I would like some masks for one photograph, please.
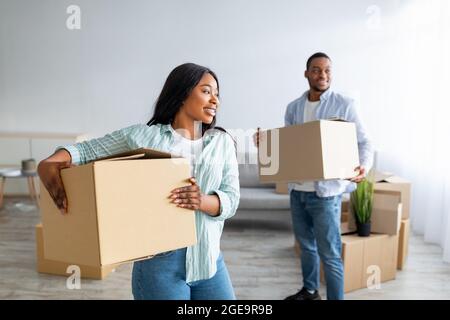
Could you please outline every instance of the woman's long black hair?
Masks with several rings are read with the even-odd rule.
[[[179,111],[183,103],[191,93],[194,88],[205,74],[208,73],[217,81],[217,88],[219,91],[219,82],[215,73],[211,70],[205,67],[192,63],[185,63],[172,70],[168,77],[156,102],[153,116],[147,124],[149,126],[156,124],[172,124],[178,111]],[[202,123],[202,137],[206,131],[213,128],[218,130],[225,131],[223,128],[215,127],[216,121],[216,116],[215,116],[210,124]]]

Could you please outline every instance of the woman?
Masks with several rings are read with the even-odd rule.
[[[135,299],[235,299],[234,291],[220,249],[220,241],[224,220],[233,216],[238,206],[239,196],[238,168],[233,139],[222,128],[215,128],[216,114],[219,103],[219,84],[216,76],[210,69],[191,63],[178,66],[170,73],[156,103],[153,117],[146,125],[140,124],[116,131],[103,137],[58,149],[54,154],[40,163],[38,168],[39,176],[63,215],[67,212],[68,205],[59,170],[75,164],[83,164],[102,157],[142,147],[151,148],[182,155],[190,160],[192,175],[187,186],[175,189],[168,196],[176,206],[196,211],[197,245],[160,254],[150,259],[134,263],[132,277],[132,291]]]

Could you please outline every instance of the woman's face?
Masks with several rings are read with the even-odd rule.
[[[195,121],[201,121],[206,124],[210,124],[213,120],[219,105],[219,95],[216,81],[212,75],[208,73],[205,73],[197,85],[192,91],[183,104],[181,111],[191,118]]]

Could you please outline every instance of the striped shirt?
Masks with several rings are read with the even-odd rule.
[[[227,134],[218,130],[209,130],[203,137],[203,149],[193,165],[197,182],[203,194],[216,194],[220,200],[220,211],[218,216],[214,217],[197,210],[195,214],[195,219],[197,234],[197,244],[187,248],[186,259],[186,282],[190,282],[212,278],[216,272],[216,262],[220,253],[220,240],[224,224],[224,220],[233,216],[238,206],[240,197],[238,171],[238,166],[233,139]],[[169,125],[158,124],[150,126],[139,124],[115,131],[102,137],[63,147],[70,153],[74,164],[84,164],[103,157],[143,147],[168,152],[173,149],[177,132]]]

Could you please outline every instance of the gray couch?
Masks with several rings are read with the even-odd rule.
[[[254,216],[262,216],[266,213],[272,215],[281,213],[284,214],[290,214],[290,208],[289,195],[275,193],[275,184],[261,184],[259,181],[258,168],[257,164],[247,164],[239,164],[240,196],[240,203],[236,215],[240,215],[250,213]]]

